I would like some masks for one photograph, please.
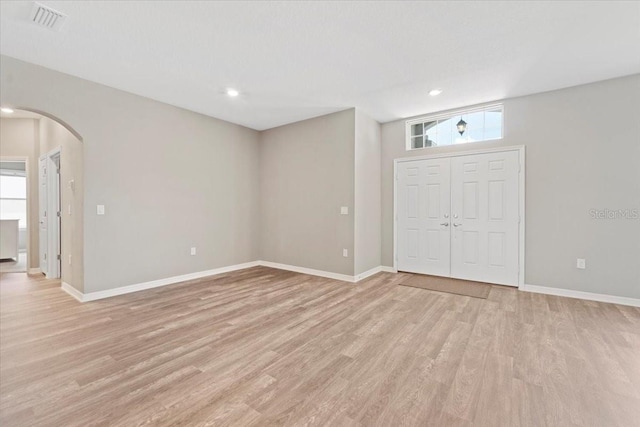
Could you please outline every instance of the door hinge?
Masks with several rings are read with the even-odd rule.
[[[61,217],[61,211],[57,211],[57,216],[60,217]]]
[[[57,260],[61,260],[61,256],[59,253],[57,256]]]

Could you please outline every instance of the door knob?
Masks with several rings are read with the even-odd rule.
[[[453,226],[456,227],[463,225],[460,223],[453,223]]]
[[[445,222],[443,223],[439,224],[446,227],[449,226],[449,223],[447,222]]]
[[[444,218],[449,218],[449,214],[444,214]]]

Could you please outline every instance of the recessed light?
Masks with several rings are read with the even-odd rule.
[[[226,92],[228,96],[232,97],[236,97],[240,94],[239,93],[236,89],[228,88]]]
[[[434,89],[430,91],[429,90],[429,95],[432,96],[436,96],[442,93],[442,90],[440,89]]]
[[[10,114],[14,112],[14,110],[13,109],[6,107],[4,107],[0,109],[3,113],[7,113]]]

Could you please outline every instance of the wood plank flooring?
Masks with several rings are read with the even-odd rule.
[[[0,424],[4,426],[292,426],[637,426],[640,422],[640,309],[522,292],[494,285],[487,300],[400,286],[403,274],[380,273],[356,285],[263,267],[258,267],[195,281],[82,304],[61,291],[57,281],[29,278],[22,274],[2,274],[0,281]]]

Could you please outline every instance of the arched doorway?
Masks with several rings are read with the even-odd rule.
[[[38,110],[14,107],[12,112],[3,111],[0,115],[2,134],[0,146],[0,161],[19,158],[24,159],[27,179],[27,220],[26,231],[27,261],[26,272],[30,274],[43,274],[52,279],[57,279],[78,289],[83,289],[83,275],[84,169],[83,165],[84,149],[81,136],[63,120]]]

